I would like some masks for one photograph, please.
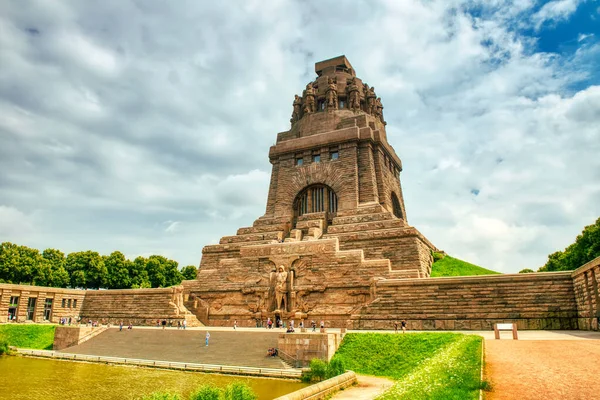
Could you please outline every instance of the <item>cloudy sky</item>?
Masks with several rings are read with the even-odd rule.
[[[251,223],[264,213],[270,170],[267,154],[278,132],[288,130],[293,98],[314,77],[314,62],[345,54],[363,80],[376,87],[384,103],[389,139],[405,165],[401,176],[409,222],[447,253],[498,271],[511,272],[543,265],[548,254],[569,245],[581,230],[600,216],[600,1],[559,0],[377,1],[203,1],[115,0],[95,1],[5,0],[0,3],[0,239],[41,249],[52,247],[68,252],[92,249],[106,254],[119,249],[128,256],[162,254],[185,264],[199,265],[202,247]]]

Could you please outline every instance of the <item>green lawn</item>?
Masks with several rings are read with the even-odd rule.
[[[54,339],[55,325],[39,325],[29,324],[25,325],[17,324],[2,324],[0,327],[0,338],[4,338],[10,346],[15,346],[21,348],[38,349],[51,350],[53,345]]]
[[[346,368],[362,374],[393,378],[397,382],[379,399],[478,399],[480,385],[481,353],[481,344],[482,338],[478,336],[448,333],[390,334],[367,333],[363,334],[352,333],[346,335],[334,358],[342,360]]]
[[[485,275],[494,274],[499,274],[498,272],[486,269],[470,263],[446,255],[443,259],[433,262],[431,277],[461,276]]]

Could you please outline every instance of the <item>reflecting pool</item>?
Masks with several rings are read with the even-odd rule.
[[[210,383],[223,387],[235,381],[243,381],[250,385],[261,400],[272,399],[307,386],[297,381],[265,378],[251,378],[240,376],[211,374],[162,370],[146,368],[41,359],[13,356],[0,356],[0,399],[34,399],[63,400],[92,398],[97,399],[136,399],[156,391],[166,391],[180,394],[184,400],[187,395],[203,384]]]

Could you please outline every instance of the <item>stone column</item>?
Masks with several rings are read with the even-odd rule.
[[[27,318],[27,310],[28,300],[30,296],[30,292],[25,290],[22,290],[20,294],[19,303],[17,309],[16,316],[17,314],[17,321],[22,322],[26,320]]]
[[[44,292],[40,292],[38,293],[34,312],[34,321],[37,322],[41,322],[45,319],[43,319],[44,315],[45,299],[47,294]]]
[[[7,322],[8,318],[8,311],[10,303],[10,299],[12,292],[10,289],[0,289],[0,323],[4,323]]]

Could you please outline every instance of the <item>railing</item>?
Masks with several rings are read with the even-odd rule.
[[[281,359],[288,364],[294,368],[300,368],[303,366],[302,365],[301,361],[287,353],[279,349],[277,350],[278,354]]]
[[[147,367],[173,369],[189,371],[209,372],[229,374],[277,377],[283,378],[300,379],[302,371],[295,369],[282,369],[249,367],[221,365],[177,362],[126,358],[88,355],[68,353],[64,353],[42,350],[16,349],[21,354],[27,356],[41,357],[59,359],[116,364],[121,364],[143,366]]]

